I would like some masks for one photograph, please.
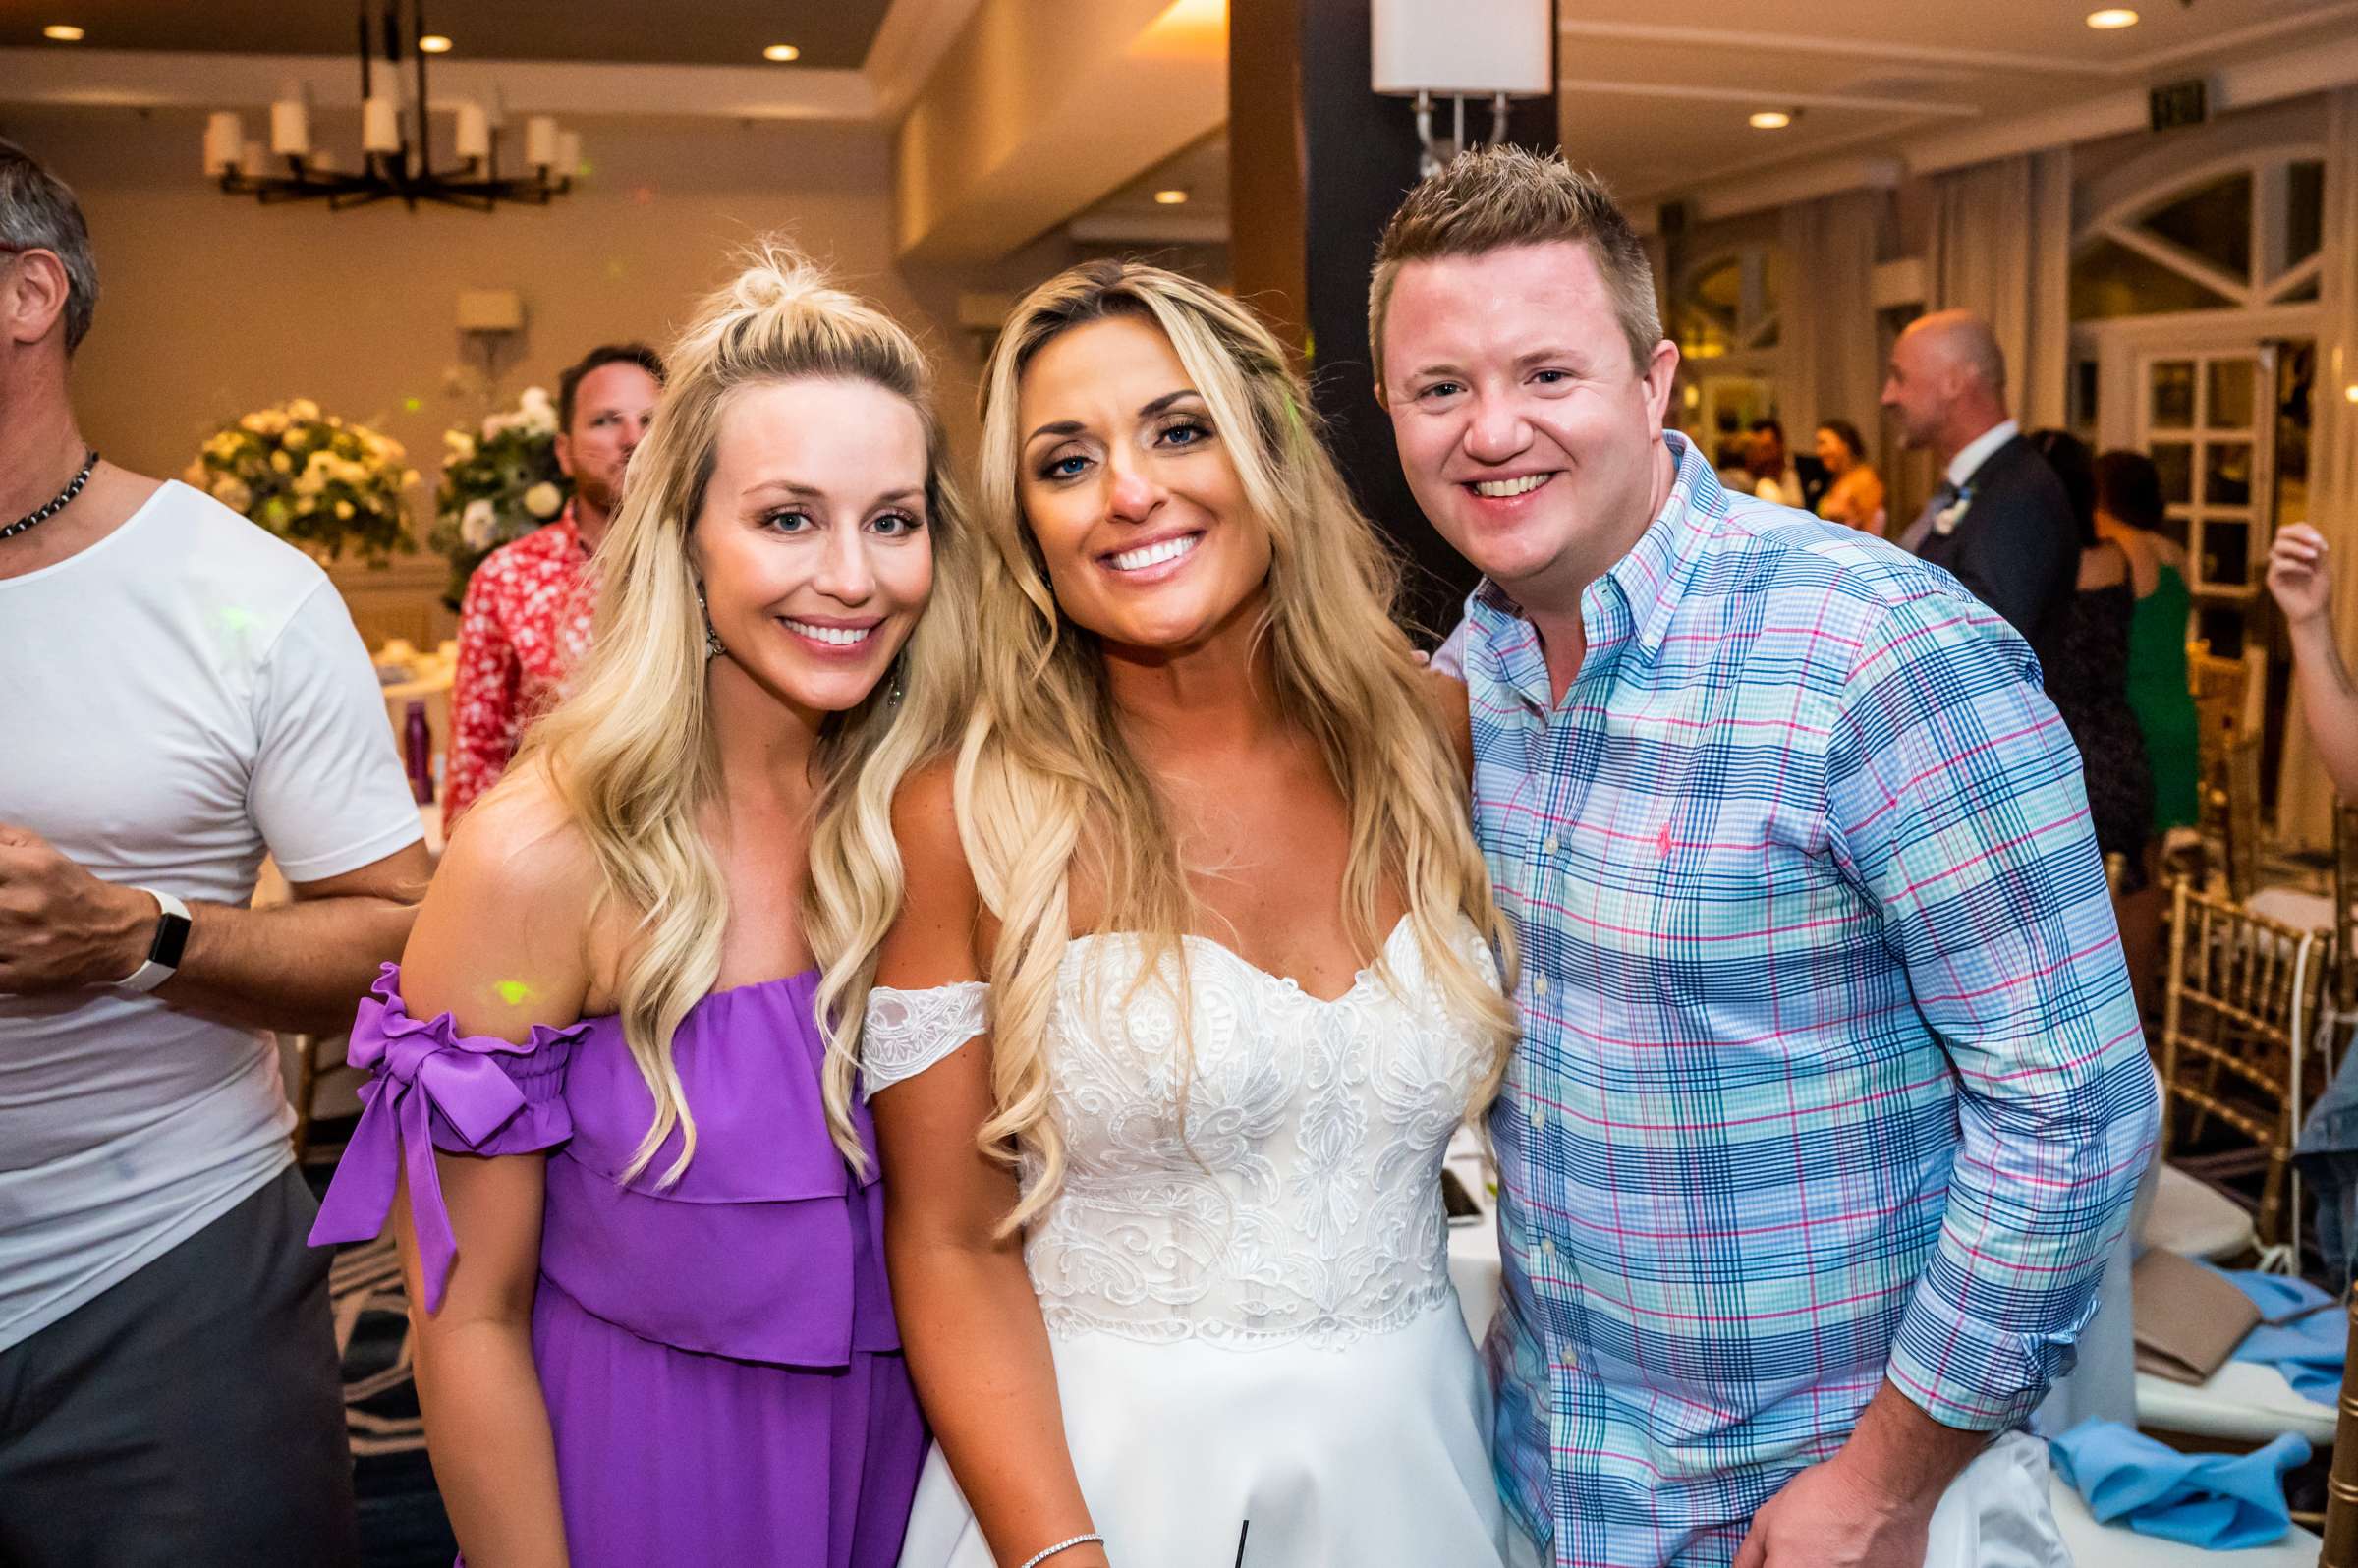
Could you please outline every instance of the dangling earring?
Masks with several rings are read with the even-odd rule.
[[[905,658],[896,658],[892,668],[888,699],[889,706],[896,709],[902,704],[906,693],[905,676]]]
[[[703,626],[705,655],[708,660],[725,652],[725,648],[712,623],[702,588],[700,582],[696,589],[696,596]]]

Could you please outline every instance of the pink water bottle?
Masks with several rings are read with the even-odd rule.
[[[431,753],[431,736],[423,700],[413,700],[408,702],[404,730],[404,750],[405,767],[412,784],[414,797],[420,805],[431,804],[435,797]]]

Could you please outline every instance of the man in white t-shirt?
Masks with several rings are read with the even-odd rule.
[[[202,493],[101,463],[79,432],[67,394],[68,359],[88,328],[97,292],[87,234],[73,196],[22,150],[0,140],[0,1560],[15,1568],[351,1564],[359,1552],[323,1255],[304,1245],[314,1204],[292,1161],[272,1030],[342,1030],[380,963],[398,957],[429,868],[366,654],[336,592],[313,563]],[[286,908],[248,909],[262,857],[274,854],[296,896]]]

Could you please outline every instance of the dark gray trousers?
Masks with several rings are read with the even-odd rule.
[[[327,1292],[328,1253],[305,1246],[315,1204],[299,1173],[291,1169],[207,1227],[56,1323],[0,1354],[0,1568],[352,1568],[359,1560],[352,1473]]]

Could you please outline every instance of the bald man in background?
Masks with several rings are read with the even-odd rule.
[[[2051,666],[2061,616],[2075,588],[2079,552],[2078,528],[2061,481],[2008,415],[2004,359],[1987,322],[1967,310],[1943,310],[1912,322],[1895,343],[1881,402],[1898,417],[1907,448],[1932,450],[1944,467],[1944,481],[1898,541],[1923,559],[1947,570],[2028,640],[2044,666]]]

